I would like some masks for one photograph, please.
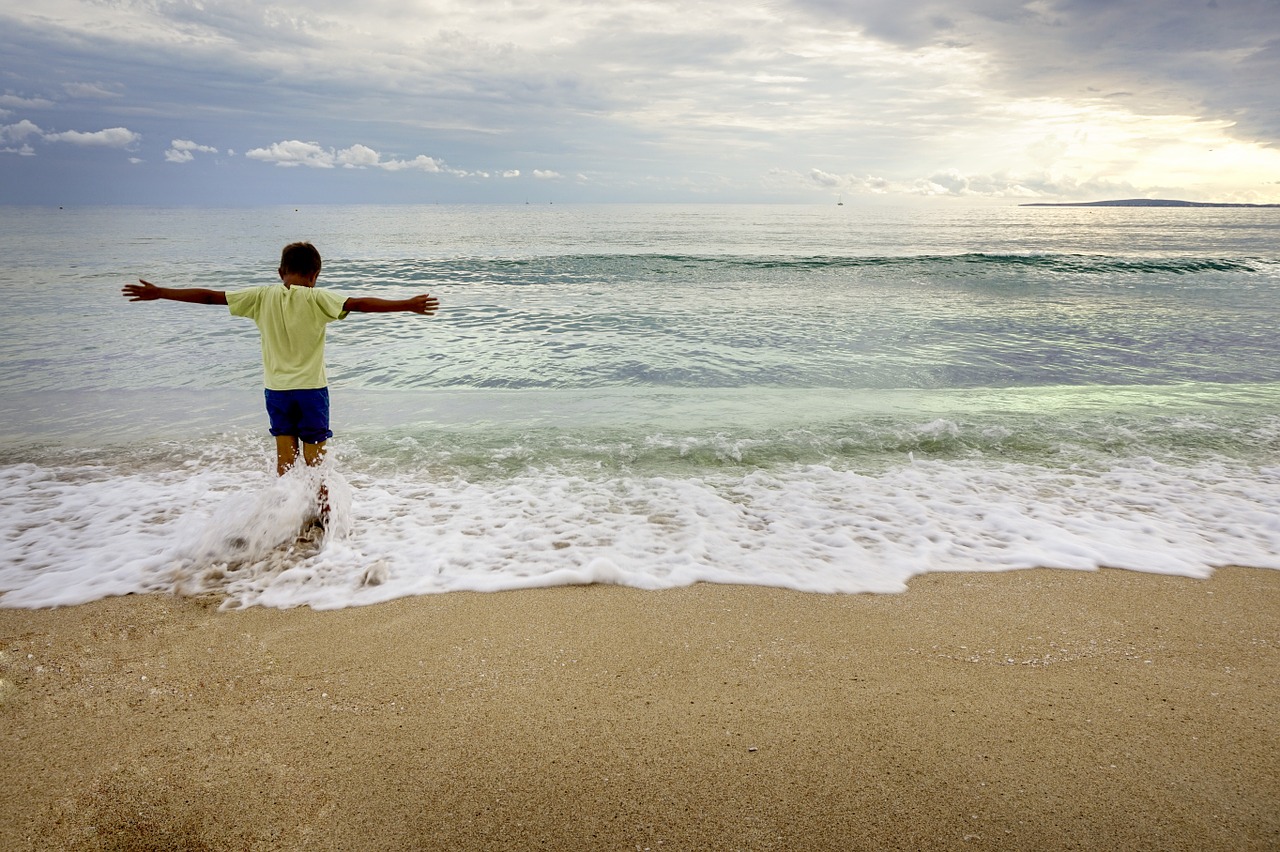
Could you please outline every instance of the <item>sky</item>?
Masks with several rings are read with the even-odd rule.
[[[555,202],[1068,202],[1138,197],[1280,204],[1280,0],[572,0],[38,0],[0,0],[0,204],[252,205],[314,203]]]

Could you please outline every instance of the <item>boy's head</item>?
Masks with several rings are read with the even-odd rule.
[[[288,245],[283,249],[279,271],[282,277],[287,274],[292,273],[307,278],[315,278],[319,274],[321,267],[321,259],[318,250],[308,242],[296,242]]]

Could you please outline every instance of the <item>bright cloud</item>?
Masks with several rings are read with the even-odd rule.
[[[380,153],[365,145],[357,144],[342,150],[326,148],[316,143],[290,140],[274,143],[266,148],[251,149],[244,154],[247,158],[286,167],[302,166],[325,169],[339,167],[355,169],[375,168],[393,172],[409,170],[431,173],[447,173],[465,177],[469,172],[449,168],[439,160],[425,155],[420,155],[408,160],[392,158],[384,160]]]
[[[244,156],[250,159],[271,163],[284,167],[306,166],[313,168],[331,169],[335,167],[337,156],[332,149],[326,149],[316,143],[292,140],[274,143],[266,148],[258,148],[247,151]]]
[[[126,148],[139,142],[141,138],[139,134],[122,127],[115,127],[93,132],[69,131],[44,134],[43,138],[47,141],[54,142],[61,142],[83,146],[97,146],[115,148]]]
[[[419,155],[411,160],[395,160],[381,161],[371,164],[376,167],[385,169],[389,171],[417,170],[429,173],[439,173],[446,170],[456,174],[463,175],[462,171],[447,170],[439,160],[423,155]]]
[[[337,152],[334,158],[335,162],[349,168],[357,168],[378,165],[381,158],[377,152],[366,146],[358,144],[342,151]]]
[[[141,139],[140,134],[123,127],[117,127],[91,132],[73,131],[47,132],[26,118],[13,124],[0,126],[0,141],[25,142],[33,140],[93,147],[126,148],[136,145]],[[28,146],[22,153],[34,153]]]

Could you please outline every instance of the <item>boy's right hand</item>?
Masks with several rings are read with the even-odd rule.
[[[227,305],[227,299],[224,291],[201,288],[164,288],[158,287],[140,278],[139,284],[127,285],[122,288],[122,294],[131,301],[149,301],[162,299],[188,303],[212,305]]]
[[[135,284],[125,285],[122,289],[122,294],[131,301],[147,301],[159,299],[161,296],[161,288],[157,287],[149,282],[139,278],[139,284]]]

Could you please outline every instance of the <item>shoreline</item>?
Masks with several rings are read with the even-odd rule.
[[[218,613],[216,599],[134,595],[54,610],[0,609],[1,848],[491,849],[1275,849],[1280,842],[1280,737],[1274,711],[1280,690],[1280,570],[1226,568],[1206,580],[1114,570],[923,575],[899,595],[823,595],[762,587],[701,585],[653,592],[609,585],[434,595],[333,611],[253,609]]]

